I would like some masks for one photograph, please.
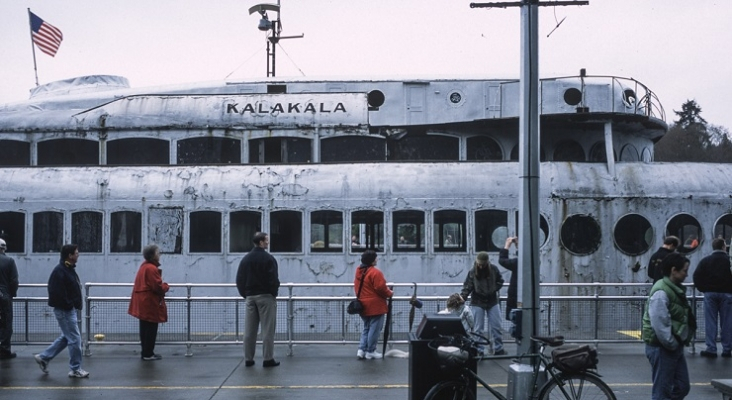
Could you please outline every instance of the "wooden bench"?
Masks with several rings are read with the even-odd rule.
[[[732,379],[715,379],[711,381],[712,386],[722,393],[723,400],[732,400]]]

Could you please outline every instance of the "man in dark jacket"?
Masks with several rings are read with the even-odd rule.
[[[475,318],[475,332],[479,334],[483,332],[484,323],[486,314],[493,342],[494,355],[502,355],[507,354],[503,348],[500,308],[498,302],[498,293],[504,283],[504,281],[497,267],[488,261],[488,254],[485,252],[479,252],[477,257],[464,282],[461,294],[462,298],[467,299],[470,295],[471,309]]]
[[[237,288],[241,296],[246,299],[246,308],[244,342],[245,365],[249,367],[254,365],[254,361],[257,333],[260,323],[262,334],[264,367],[277,367],[280,363],[274,360],[274,338],[276,327],[277,304],[276,299],[280,284],[278,276],[278,266],[275,258],[266,251],[269,245],[269,239],[267,233],[257,232],[253,239],[255,246],[241,261],[238,270],[236,280]]]
[[[16,357],[16,353],[11,351],[11,339],[13,332],[13,298],[17,296],[17,292],[19,284],[17,268],[14,260],[4,254],[7,248],[6,242],[0,238],[0,359],[10,359]]]
[[[48,363],[68,346],[70,359],[69,363],[70,371],[67,375],[71,378],[88,378],[89,373],[81,368],[82,360],[81,337],[78,324],[78,312],[82,310],[83,305],[80,280],[75,270],[79,255],[78,246],[73,243],[62,246],[60,263],[55,267],[50,276],[48,283],[48,305],[54,308],[54,313],[62,333],[48,348],[34,357],[40,368],[44,373],[48,373]]]
[[[693,282],[697,289],[704,293],[705,337],[706,350],[699,352],[702,357],[717,358],[717,353],[716,341],[718,320],[721,328],[722,357],[732,357],[732,275],[730,259],[727,253],[725,239],[717,238],[712,241],[713,252],[708,256],[703,258],[698,265],[693,275]]]
[[[651,256],[647,269],[648,276],[655,282],[663,278],[663,274],[660,268],[661,263],[666,256],[676,251],[680,244],[680,240],[675,236],[666,237],[662,246]]]

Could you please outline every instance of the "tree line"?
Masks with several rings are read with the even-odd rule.
[[[694,162],[727,163],[732,163],[732,142],[730,138],[728,128],[711,124],[701,117],[702,108],[693,100],[688,100],[682,106],[680,111],[673,110],[678,118],[673,124],[669,130],[654,146],[654,161],[661,162],[677,162],[681,161]]]

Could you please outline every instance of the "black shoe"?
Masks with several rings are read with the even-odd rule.
[[[265,360],[263,363],[263,367],[275,367],[280,365],[280,362],[278,362],[273,359],[269,360]]]
[[[722,352],[721,356],[724,358],[728,358],[732,357],[732,352],[726,351],[728,352]]]
[[[1,353],[0,354],[0,359],[12,359],[17,357],[17,354],[14,352],[3,352]]]
[[[254,366],[255,362],[256,361],[250,360],[246,360],[245,362],[245,366],[248,367]]]
[[[499,355],[506,355],[507,353],[504,349],[500,349],[502,350],[496,351],[495,350],[494,355],[498,356]]]
[[[717,358],[717,353],[704,350],[699,353],[700,355],[700,356],[708,358]]]

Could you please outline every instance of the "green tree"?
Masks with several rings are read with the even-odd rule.
[[[680,126],[685,129],[695,125],[699,125],[700,124],[706,127],[707,121],[703,118],[700,115],[702,111],[701,107],[693,100],[687,100],[682,106],[682,110],[678,111],[674,110],[674,113],[679,117],[679,121],[675,121],[675,124]]]

